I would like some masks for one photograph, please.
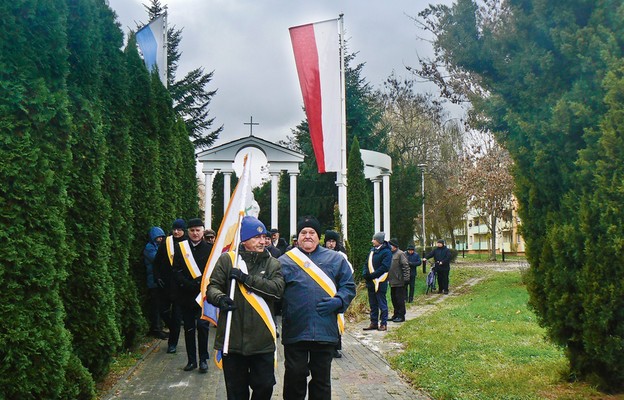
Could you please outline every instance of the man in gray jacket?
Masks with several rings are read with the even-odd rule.
[[[388,280],[391,290],[391,299],[394,312],[391,321],[398,323],[405,321],[406,307],[405,305],[406,297],[405,285],[409,282],[410,274],[410,269],[408,261],[403,251],[399,249],[398,239],[392,238],[389,242],[392,253],[392,259],[391,266],[389,271]]]

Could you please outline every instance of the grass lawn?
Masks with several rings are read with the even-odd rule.
[[[461,268],[456,268],[451,274],[451,291],[458,278],[463,279],[472,274],[483,274],[487,278],[460,295],[447,298],[435,312],[407,322],[387,338],[404,344],[405,351],[390,358],[391,365],[402,373],[414,386],[427,392],[437,399],[599,399],[622,399],[623,397],[608,397],[583,384],[572,384],[565,382],[567,362],[561,349],[549,343],[544,337],[544,330],[537,325],[535,315],[527,308],[528,294],[521,281],[521,275],[519,271],[509,272],[474,271],[461,272]],[[414,303],[424,302],[422,295]]]

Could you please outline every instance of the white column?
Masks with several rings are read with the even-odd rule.
[[[346,172],[344,175],[337,171],[337,176],[336,185],[338,188],[338,202],[340,215],[341,219],[341,223],[343,228],[343,235],[345,242],[347,239],[347,201],[347,181]]]
[[[390,178],[389,174],[382,175],[383,185],[383,213],[384,231],[388,240],[391,238],[390,221]]]
[[[290,232],[288,240],[290,243],[290,238],[298,232],[296,232],[297,214],[297,177],[298,173],[294,172],[289,172],[290,184],[290,218],[289,222],[290,226]]]
[[[278,229],[278,190],[279,176],[279,172],[270,172],[271,180],[271,226],[269,229],[273,228]]]
[[[380,208],[381,210],[380,195],[380,184],[381,180],[377,177],[370,180],[373,182],[374,196],[374,232],[376,233],[381,231]]]
[[[232,172],[228,172],[222,171],[224,178],[223,194],[224,194],[223,206],[223,210],[224,214],[225,215],[231,194],[231,187],[230,189],[231,183],[231,176]]]
[[[212,211],[212,195],[213,173],[215,171],[203,171],[205,175],[205,189],[204,193],[205,197],[204,202],[204,208],[205,212],[204,219],[204,223],[207,228],[211,227]]]

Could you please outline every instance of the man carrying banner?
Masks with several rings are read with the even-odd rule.
[[[362,329],[366,331],[374,330],[387,331],[388,308],[386,295],[388,286],[387,277],[392,261],[392,253],[389,245],[385,240],[385,232],[377,232],[372,239],[372,245],[367,264],[364,268],[362,276],[366,281],[370,310],[370,325]]]
[[[221,255],[216,263],[207,288],[206,299],[212,304],[219,307],[220,311],[215,342],[215,349],[224,350],[227,315],[231,312],[231,326],[227,354],[223,355],[222,363],[228,399],[249,399],[249,388],[253,391],[253,400],[270,399],[276,382],[274,372],[276,360],[276,330],[273,313],[274,301],[280,299],[284,290],[284,282],[281,272],[280,263],[265,250],[266,226],[254,216],[244,216],[240,228],[240,245],[237,261],[235,252],[230,251]],[[229,293],[232,279],[236,280],[235,293]]]
[[[285,355],[284,400],[305,399],[309,388],[309,399],[331,399],[331,364],[335,347],[344,329],[344,314],[355,294],[355,286],[351,269],[346,259],[337,252],[320,246],[320,224],[314,216],[305,216],[297,223],[298,246],[280,257],[284,279],[286,284],[283,299],[282,341]],[[311,381],[307,384],[307,377],[311,373]]]
[[[200,292],[201,279],[210,254],[211,247],[203,240],[204,226],[201,219],[196,218],[188,220],[188,240],[180,241],[173,260],[173,274],[172,279],[173,283],[174,299],[180,306],[183,320],[185,335],[185,340],[188,362],[183,370],[190,371],[197,368],[197,348],[199,351],[199,365],[201,373],[206,373],[208,369],[207,361],[209,357],[208,346],[209,323],[201,318],[201,308],[195,300]],[[197,331],[197,343],[195,338]]]

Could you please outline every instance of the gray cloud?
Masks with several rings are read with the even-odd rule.
[[[401,76],[406,76],[404,65],[416,65],[417,54],[430,54],[431,50],[426,43],[416,39],[422,34],[407,15],[414,16],[428,5],[428,1],[393,0],[384,2],[372,0],[259,1],[243,0],[172,0],[160,2],[169,6],[169,24],[184,29],[181,49],[183,53],[178,71],[179,77],[194,68],[202,66],[208,71],[214,71],[212,87],[219,90],[211,103],[211,114],[218,125],[224,124],[224,131],[217,143],[224,143],[249,134],[249,127],[242,124],[252,116],[261,125],[254,127],[254,135],[273,141],[283,140],[304,117],[301,94],[297,78],[288,27],[335,18],[343,12],[349,51],[359,53],[355,62],[366,64],[362,75],[376,88],[394,71]],[[135,21],[147,22],[147,15],[142,4],[145,0],[109,0],[110,7],[115,10],[124,30],[135,27]],[[422,90],[435,90],[427,85]]]

